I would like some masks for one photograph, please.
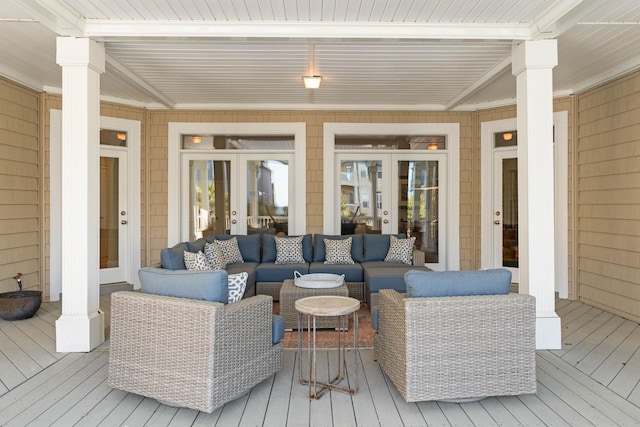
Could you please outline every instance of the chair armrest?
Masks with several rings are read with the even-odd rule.
[[[405,297],[396,291],[391,289],[380,289],[378,299],[378,329],[374,338],[375,342],[374,349],[375,353],[375,357],[399,390],[406,386],[407,354],[404,350],[407,346],[407,321],[404,302]]]
[[[420,250],[416,249],[414,249],[412,255],[412,265],[414,266],[418,266],[423,267],[425,264],[426,260],[426,256],[424,252]]]
[[[272,338],[273,297],[266,295],[257,295],[224,306],[221,327],[216,329],[217,346],[221,357],[216,361],[224,364],[231,363],[238,366],[242,364],[242,360],[251,360],[263,355],[270,350],[273,345]]]

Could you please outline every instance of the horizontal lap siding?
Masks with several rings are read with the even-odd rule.
[[[25,288],[39,289],[40,281],[40,224],[39,220],[40,204],[39,182],[40,178],[39,148],[38,144],[39,108],[37,93],[0,78],[0,292],[17,290],[17,283],[12,277],[18,272],[24,273],[23,282]]]
[[[635,73],[578,96],[577,113],[578,143],[577,148],[577,223],[579,300],[636,321],[640,321],[640,73]]]

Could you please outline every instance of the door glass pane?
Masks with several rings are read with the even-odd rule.
[[[230,216],[229,203],[230,161],[192,160],[189,167],[190,179],[189,199],[190,213],[189,217],[190,241],[212,234],[230,234],[229,220]]]
[[[341,178],[341,197],[340,202],[341,234],[367,233],[376,234],[381,233],[381,225],[382,175],[382,162],[378,160],[366,161],[342,160],[340,168]]]
[[[266,232],[273,234],[288,235],[288,219],[289,207],[288,202],[289,166],[287,161],[273,160],[253,160],[247,162],[247,234]]]
[[[502,170],[502,195],[503,205],[502,209],[503,215],[503,266],[508,267],[518,267],[518,179],[517,158],[512,158],[508,159],[503,159]]]
[[[447,137],[444,135],[336,135],[335,140],[335,149],[360,150],[383,149],[408,150],[443,150],[447,149]]]
[[[119,158],[100,157],[100,269],[119,267],[119,180]]]
[[[399,172],[398,189],[399,193],[398,226],[398,231],[416,238],[415,247],[425,252],[426,263],[439,263],[438,229],[439,195],[438,161],[398,161]]]

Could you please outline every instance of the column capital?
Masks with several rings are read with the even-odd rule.
[[[104,46],[100,43],[88,38],[64,37],[57,37],[57,42],[56,61],[59,66],[86,66],[99,73],[104,73],[105,69],[105,53]]]
[[[513,47],[512,54],[512,74],[516,76],[527,69],[550,69],[556,66],[558,61],[557,48],[557,40],[553,39],[547,39],[549,40],[525,41]]]

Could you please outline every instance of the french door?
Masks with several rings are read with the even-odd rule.
[[[334,217],[334,229],[341,234],[363,233],[372,234],[404,233],[416,237],[416,247],[424,251],[426,255],[427,265],[438,270],[444,270],[446,266],[446,254],[444,247],[446,240],[446,217],[445,213],[447,192],[446,185],[447,167],[446,154],[440,153],[419,154],[415,152],[397,153],[379,153],[359,151],[352,153],[336,152],[334,170],[340,172],[335,181],[334,193],[336,198],[334,204],[339,210]]]
[[[291,205],[293,196],[293,174],[289,167],[293,164],[293,153],[241,153],[184,153],[182,157],[181,172],[181,240],[193,240],[211,234],[251,234],[265,232],[288,234],[288,227],[291,222]]]
[[[494,191],[494,221],[493,238],[494,260],[498,260],[496,267],[507,268],[512,272],[512,283],[519,283],[518,219],[518,161],[516,148],[511,148],[504,150],[494,150],[494,181],[493,185]]]
[[[129,272],[128,267],[129,251],[128,243],[129,239],[128,192],[128,161],[126,149],[111,147],[101,146],[100,151],[100,284],[123,282],[128,281]]]

